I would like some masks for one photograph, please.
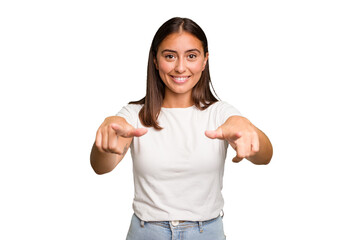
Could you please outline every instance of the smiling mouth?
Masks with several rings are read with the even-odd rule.
[[[170,75],[174,82],[179,83],[184,83],[192,76],[174,76]]]

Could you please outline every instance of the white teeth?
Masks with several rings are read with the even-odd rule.
[[[190,77],[174,77],[173,75],[173,79],[177,82],[184,82]]]
[[[184,77],[179,77],[171,76],[171,77],[174,81],[175,82],[180,84],[184,83],[189,80],[190,76]]]
[[[177,80],[182,81],[187,79],[187,77],[176,78],[175,76],[176,81]]]

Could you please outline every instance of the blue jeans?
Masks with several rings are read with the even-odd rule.
[[[218,217],[207,221],[186,221],[182,222],[170,221],[153,221],[145,222],[140,219],[133,213],[130,226],[126,240],[225,240],[226,238],[224,234],[222,216],[219,215]]]

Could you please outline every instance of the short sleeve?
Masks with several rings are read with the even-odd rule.
[[[234,107],[228,103],[223,101],[220,101],[218,104],[217,109],[217,113],[219,125],[221,125],[231,116],[242,116],[242,115],[239,110],[238,110]]]
[[[137,115],[137,111],[134,109],[135,105],[133,104],[129,104],[125,106],[115,115],[118,116],[123,117],[128,123],[135,127],[136,125]]]

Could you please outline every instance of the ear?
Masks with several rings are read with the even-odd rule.
[[[154,63],[157,70],[159,70],[159,69],[156,58],[153,58]]]
[[[207,51],[204,61],[202,70],[203,72],[205,68],[208,60],[209,53]]]

